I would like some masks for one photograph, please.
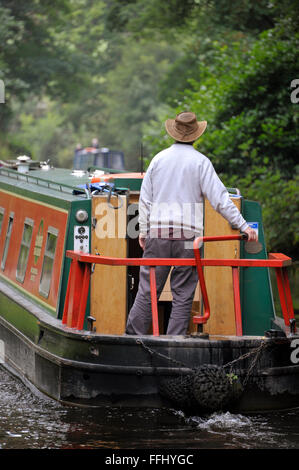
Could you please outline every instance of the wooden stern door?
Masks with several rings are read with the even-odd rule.
[[[210,307],[210,318],[203,328],[204,332],[217,335],[236,335],[236,329],[233,292],[232,271],[231,267],[205,267],[204,272]],[[204,235],[209,236],[234,235],[239,234],[239,230],[234,230],[226,220],[212,208],[209,201],[205,200],[204,225]],[[222,259],[227,258],[236,259],[240,257],[240,240],[234,240],[232,241],[227,241],[211,242],[205,243],[204,250],[204,258],[215,258]],[[241,197],[233,197],[232,200],[240,211],[241,206]]]
[[[127,313],[127,266],[119,266],[96,265],[93,273],[91,277],[91,294],[90,303],[91,307],[90,311],[95,320],[95,326],[97,333],[110,334],[124,334],[125,330]],[[109,205],[106,193],[93,197],[92,202],[92,209],[93,225],[91,245],[92,254],[98,253],[103,256],[120,257],[127,257],[127,241],[126,237],[127,221],[127,195],[119,195],[119,198],[112,197]]]

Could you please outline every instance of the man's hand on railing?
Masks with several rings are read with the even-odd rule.
[[[258,236],[255,230],[249,227],[243,231],[248,235],[248,241],[258,241]]]
[[[143,251],[145,248],[145,242],[146,238],[141,234],[139,234],[139,244]]]

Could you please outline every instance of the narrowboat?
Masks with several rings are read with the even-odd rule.
[[[258,243],[253,245],[213,210],[208,201],[204,201],[204,236],[194,241],[194,259],[144,259],[138,243],[138,202],[143,173],[118,172],[100,168],[89,170],[52,168],[49,162],[33,165],[23,159],[22,164],[0,167],[0,364],[18,376],[29,386],[64,404],[86,406],[176,407],[199,413],[223,408],[241,412],[256,412],[299,407],[299,338],[297,334],[287,270],[293,260],[280,253],[267,254],[260,203],[243,198],[238,189],[229,188],[230,196],[244,216],[258,232]],[[169,266],[188,264],[197,269],[199,280],[194,298],[188,333],[183,336],[169,336],[165,334],[172,298],[168,280],[158,300],[155,291],[155,267],[162,264]],[[151,285],[153,323],[148,335],[134,336],[125,334],[126,319],[137,292],[139,268],[143,263],[149,266]],[[281,312],[275,311],[269,271],[276,273]]]

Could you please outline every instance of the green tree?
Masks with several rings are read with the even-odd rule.
[[[65,26],[70,7],[69,0],[56,0],[52,1],[30,0],[23,2],[12,0],[1,0],[0,11],[0,34],[1,48],[0,52],[1,78],[5,81],[8,107],[11,98],[16,96],[20,99],[33,90],[36,94],[42,90],[57,97],[65,97],[75,92],[75,87],[79,85],[76,78],[80,68],[74,57],[69,55],[66,50],[54,41],[53,31]],[[72,87],[69,81],[72,77]]]
[[[202,28],[206,31],[216,26],[222,30],[224,29],[248,31],[255,33],[274,27],[274,18],[281,13],[282,8],[288,8],[291,4],[291,0],[282,0],[282,2],[270,2],[266,0],[255,1],[247,0],[207,0],[169,0],[165,3],[158,0],[109,0],[108,9],[107,25],[112,29],[118,29],[127,30],[144,35],[151,31],[159,31],[166,35],[171,34],[177,36],[177,30],[188,27],[187,34],[190,26],[190,20],[195,21],[197,27]]]
[[[138,41],[127,38],[121,50],[122,54],[118,63],[113,69],[106,74],[106,80],[99,98],[99,105],[98,112],[93,117],[98,124],[98,130],[100,141],[104,146],[113,147],[124,151],[126,159],[126,167],[130,169],[140,169],[140,149],[143,138],[144,126],[152,120],[156,119],[160,109],[159,94],[159,83],[169,66],[171,59],[176,57],[176,49],[164,41],[156,42]]]
[[[49,156],[56,155],[70,154],[85,125],[84,121],[89,117],[89,123],[93,122],[91,117],[105,71],[111,66],[111,57],[107,50],[107,41],[103,38],[104,25],[103,21],[105,1],[81,0],[31,0],[21,3],[15,0],[1,0],[0,11],[0,77],[5,83],[6,91],[5,104],[0,106],[0,137],[1,141],[0,158],[5,159],[23,150],[40,159],[45,158],[45,149],[48,148]],[[32,127],[38,128],[49,119],[49,132],[45,132],[31,145],[29,122]],[[56,138],[58,133],[62,138],[48,141],[53,120],[57,121]],[[71,147],[57,153],[58,141],[63,146],[70,145],[69,138],[71,134],[73,139]],[[42,105],[50,102],[51,112],[41,111]],[[26,108],[27,120],[23,117]]]

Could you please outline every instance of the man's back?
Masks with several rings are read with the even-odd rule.
[[[140,216],[139,221],[142,233],[148,233],[150,223],[151,229],[166,229],[170,227],[182,229],[189,239],[191,231],[194,235],[203,235],[203,206],[204,198],[208,199],[215,210],[220,213],[233,225],[242,228],[248,225],[230,199],[228,192],[216,173],[210,160],[195,149],[189,144],[175,143],[155,156],[151,162],[144,178],[141,190],[139,209]]]
[[[153,159],[149,170],[151,174],[153,193],[153,200],[156,202],[203,202],[200,181],[200,175],[202,166],[206,157],[194,149],[192,145],[186,144],[173,144],[172,146],[162,151]]]

